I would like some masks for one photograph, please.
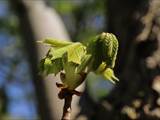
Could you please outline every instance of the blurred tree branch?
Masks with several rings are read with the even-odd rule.
[[[29,63],[30,63],[31,72],[33,77],[33,83],[35,87],[35,90],[38,102],[38,109],[40,117],[43,120],[52,120],[57,119],[60,115],[59,105],[63,106],[62,105],[62,104],[57,103],[58,100],[57,95],[55,95],[56,88],[53,80],[51,81],[43,81],[41,77],[37,75],[38,72],[37,67],[38,57],[42,57],[47,50],[47,48],[45,47],[39,47],[39,53],[37,50],[35,41],[37,40],[41,40],[47,37],[50,37],[64,40],[68,40],[69,38],[64,26],[61,20],[54,10],[47,6],[44,0],[33,1],[27,0],[13,0],[15,1],[10,0],[10,3],[12,8],[15,12],[18,17],[19,21],[20,28],[24,42],[24,44],[27,54]],[[48,79],[56,79],[52,77]]]
[[[22,1],[18,0],[12,1],[12,0],[10,1],[11,5],[12,9],[13,9],[18,17],[19,21],[20,29],[23,37],[24,43],[24,44],[26,51],[28,57],[27,57],[30,64],[30,67],[32,75],[33,83],[35,87],[37,99],[38,101],[38,109],[40,117],[43,120],[47,119],[50,120],[52,119],[50,110],[49,109],[49,105],[47,101],[47,98],[44,84],[42,80],[37,74],[38,73],[37,66],[37,60],[38,56],[37,55],[37,51],[35,45],[35,37],[33,33],[33,31],[31,27],[31,23],[30,23],[28,14],[25,6]]]

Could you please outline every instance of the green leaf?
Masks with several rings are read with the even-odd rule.
[[[79,87],[80,81],[79,83],[80,78],[81,78],[79,74],[76,73],[76,68],[78,65],[72,62],[68,62],[68,60],[67,55],[68,57],[67,53],[65,53],[62,58],[62,61],[65,73],[65,79],[62,80],[63,83],[67,86],[68,86],[68,89],[72,90],[76,88],[78,85]]]
[[[62,60],[60,59],[51,60],[51,59],[47,57],[43,59],[42,59],[40,63],[40,72],[41,72],[48,75],[49,74],[54,73],[52,74],[56,74],[55,75],[63,69],[62,62]]]
[[[104,62],[102,62],[99,66],[97,70],[96,69],[96,73],[102,73],[106,68],[106,63]]]
[[[72,62],[77,64],[81,64],[82,58],[86,53],[86,47],[79,43],[74,44],[69,50],[68,48],[68,62]]]
[[[73,43],[71,42],[59,40],[48,38],[42,41],[37,41],[40,43],[45,43],[51,45],[53,47],[59,48],[62,47],[69,45],[70,45]]]
[[[103,74],[104,78],[110,81],[115,84],[115,81],[119,81],[119,79],[114,75],[114,71],[112,69],[108,68],[103,72],[102,71],[102,76]]]
[[[68,62],[72,62],[77,64],[81,64],[81,60],[82,58],[86,53],[86,47],[80,43],[75,43],[70,45],[54,50],[52,50],[50,54],[52,54],[53,57],[51,59],[53,60],[58,58],[62,58],[62,56],[65,55],[63,54],[67,52]]]
[[[63,59],[56,59],[52,61],[51,72],[52,73],[56,74],[55,75],[61,71],[62,69],[63,71],[62,60]]]
[[[80,73],[85,70],[89,63],[91,59],[91,55],[88,54],[86,55],[82,58],[82,60],[81,64],[77,67],[77,71],[75,72]]]
[[[50,70],[52,63],[52,62],[49,58],[45,58],[44,61],[44,72],[47,74],[51,73]]]
[[[107,67],[112,68],[114,68],[118,49],[118,41],[116,37],[116,36],[111,33],[103,33],[97,36],[92,40],[90,42],[87,47],[87,49],[92,56],[93,56],[92,58],[93,64],[92,69],[95,70],[97,69],[102,62],[105,62],[107,66]]]
[[[68,53],[66,52],[62,57],[62,62],[65,73],[72,77],[72,75],[73,77],[76,72],[76,67],[79,65],[72,62],[69,62],[68,59]]]
[[[84,80],[81,75],[82,72],[86,72],[85,74],[90,72],[94,72],[97,74],[102,75],[105,79],[109,80],[114,83],[119,79],[115,77],[113,69],[114,67],[118,49],[118,41],[114,34],[108,33],[103,33],[99,35],[98,35],[87,44],[87,48],[86,50],[86,46],[81,43],[77,42],[76,43],[64,41],[61,41],[53,39],[46,39],[40,43],[43,43],[51,45],[51,47],[48,52],[45,58],[41,60],[40,65],[40,70],[45,73],[47,74],[54,73],[55,75],[60,72],[63,71],[63,77],[62,82],[66,85],[67,85],[69,89],[74,89],[81,84],[82,81]]]
[[[105,38],[101,39],[102,45],[102,51],[104,59],[104,60],[106,63],[107,67],[109,67],[114,68],[115,64],[116,56],[117,56],[118,46],[118,41],[115,35],[111,33],[105,33],[100,36],[104,35],[102,36]]]

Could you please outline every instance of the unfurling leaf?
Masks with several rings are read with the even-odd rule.
[[[91,70],[97,72],[95,73],[100,74],[104,76],[104,77],[112,82],[115,82],[113,81],[118,80],[114,75],[113,69],[115,65],[116,55],[117,57],[118,45],[118,41],[116,37],[111,33],[103,33],[99,35],[98,34],[95,39],[91,40],[87,47],[88,52],[92,55],[90,66]]]
[[[38,41],[39,43],[43,43],[51,45],[53,47],[58,48],[66,46],[72,44],[72,42],[70,42],[59,40],[48,38],[42,41]]]
[[[114,72],[111,68],[105,67],[107,66],[103,61],[102,63],[98,68],[96,71],[96,73],[101,75],[107,80],[112,81],[110,82],[115,83],[115,81],[119,81],[119,80],[116,76],[115,78]]]
[[[68,56],[67,53],[65,53],[62,58],[63,66],[65,72],[65,76],[62,81],[65,86],[68,86],[66,87],[70,90],[73,90],[77,87],[82,83],[82,79],[79,73],[78,75],[76,72],[77,66],[80,66],[78,64],[71,62],[69,62],[67,56]]]
[[[67,46],[62,47],[57,49],[51,49],[49,53],[49,54],[51,57],[52,55],[51,60],[59,59],[57,58],[62,58],[62,56],[66,53],[67,53],[68,61],[68,62],[72,62],[77,64],[81,64],[81,60],[82,58],[86,53],[86,47],[80,43],[73,43]]]
[[[69,48],[67,52],[68,54],[68,62],[72,62],[77,64],[81,64],[82,61],[82,57],[86,54],[86,47],[80,43],[76,43],[72,45],[73,46]]]
[[[51,74],[52,73],[56,75],[57,73],[61,72],[61,79],[64,85],[68,87],[68,89],[73,90],[81,84],[85,78],[82,74],[88,74],[89,72],[93,72],[99,75],[101,75],[106,79],[114,83],[119,79],[115,77],[113,69],[114,67],[118,49],[118,41],[116,37],[111,33],[102,33],[91,40],[86,46],[79,42],[75,42],[75,43],[72,42],[60,41],[53,39],[46,39],[40,43],[43,43],[51,45],[51,47],[46,55],[46,56],[43,60],[42,58],[40,65],[41,71],[47,74]]]
[[[118,46],[118,41],[116,37],[111,33],[105,33],[107,34],[103,34],[103,39],[101,40],[102,44],[103,54],[107,67],[109,67],[114,68],[115,64],[116,56],[117,56]]]
[[[102,71],[102,75],[103,75],[105,79],[111,81],[113,83],[115,83],[115,81],[119,81],[119,79],[114,75],[114,71],[112,69],[108,68],[103,72]]]

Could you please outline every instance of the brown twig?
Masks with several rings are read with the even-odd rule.
[[[64,104],[63,113],[62,120],[70,120],[71,116],[71,108],[72,96],[74,95],[70,94],[66,94],[68,95],[64,96]]]
[[[74,90],[70,90],[66,87],[65,86],[65,85],[60,83],[56,83],[56,86],[61,89],[58,95],[59,99],[64,99],[64,103],[63,112],[62,119],[60,120],[70,120],[71,118],[71,109],[72,111],[71,107],[72,97],[74,95],[81,96],[82,93],[78,91]]]

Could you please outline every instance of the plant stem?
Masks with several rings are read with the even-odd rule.
[[[67,94],[64,99],[64,103],[63,112],[62,120],[70,120],[71,116],[71,108],[72,96],[74,95],[71,94]]]

